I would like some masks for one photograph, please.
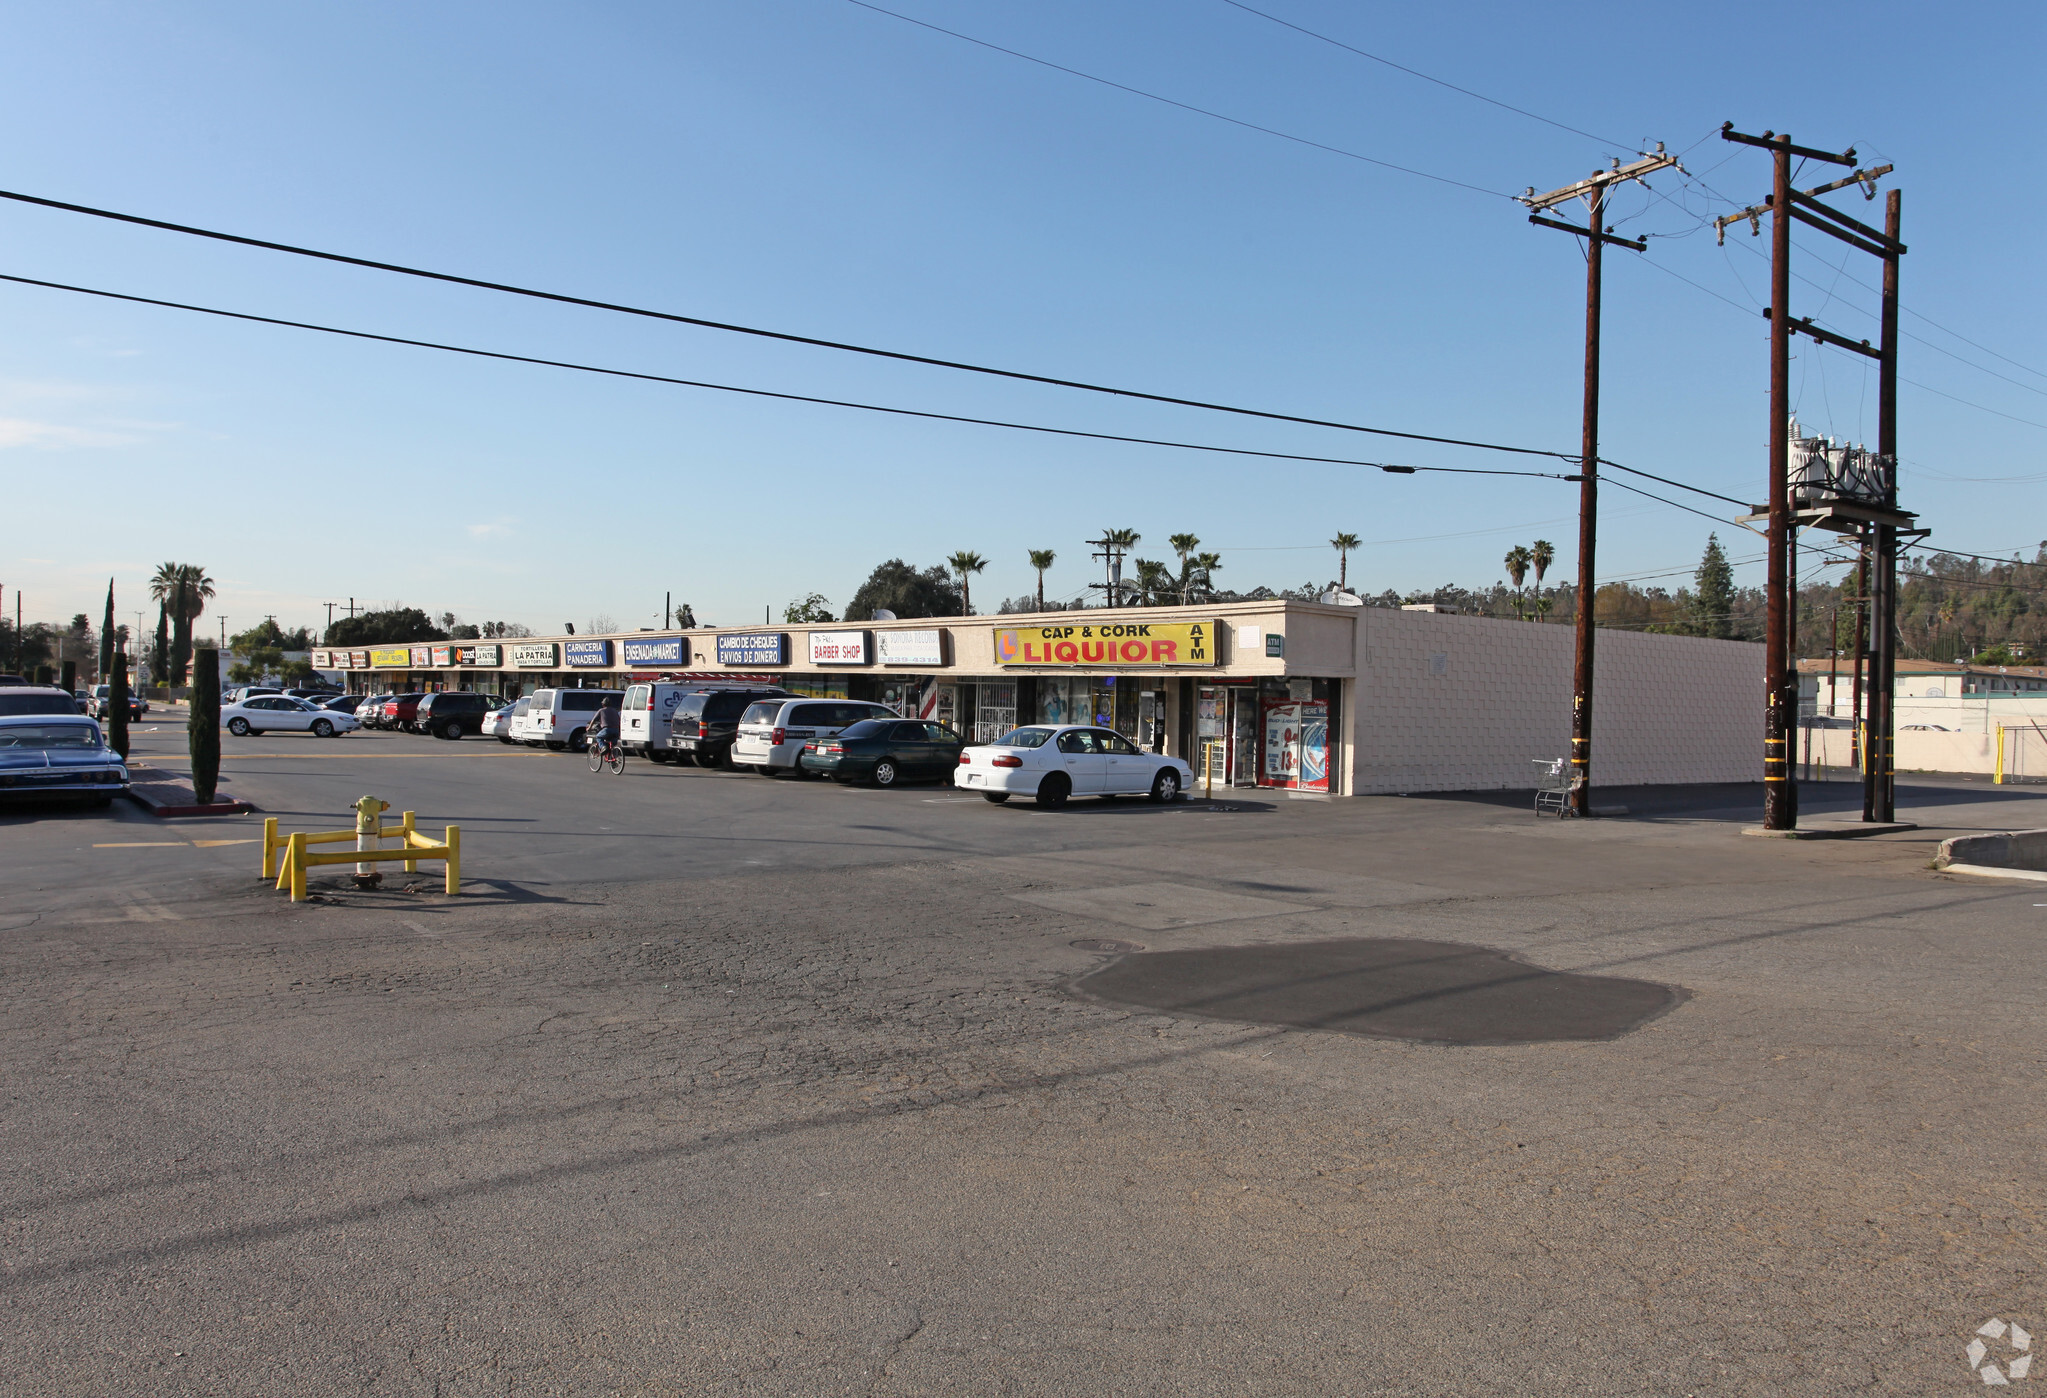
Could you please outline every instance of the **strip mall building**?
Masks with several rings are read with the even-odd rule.
[[[665,676],[766,681],[798,694],[875,700],[987,741],[1022,723],[1092,723],[1114,728],[1145,748],[1179,755],[1223,784],[1332,795],[1531,787],[1534,761],[1567,753],[1572,695],[1572,628],[1421,611],[1272,601],[1175,607],[589,636],[315,650],[313,666],[359,692],[469,689],[514,698],[543,687],[617,687]],[[1595,678],[1594,783],[1602,785],[1755,781],[1761,778],[1763,647],[1750,643],[1601,630]]]

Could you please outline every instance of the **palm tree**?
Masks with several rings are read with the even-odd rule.
[[[1533,555],[1527,546],[1517,544],[1505,555],[1504,564],[1517,592],[1515,603],[1517,618],[1526,619],[1521,590],[1528,571],[1533,562]]]
[[[1038,580],[1037,584],[1036,605],[1039,612],[1045,611],[1044,594],[1044,573],[1055,563],[1056,553],[1051,549],[1033,549],[1028,551],[1029,564],[1036,571]]]
[[[1200,545],[1199,537],[1191,533],[1179,533],[1169,537],[1169,545],[1176,553],[1180,561],[1179,580],[1180,601],[1184,604],[1188,601],[1187,595],[1190,579],[1188,558]]]
[[[1109,556],[1109,588],[1107,594],[1107,605],[1112,607],[1120,605],[1121,560],[1124,553],[1134,548],[1142,537],[1137,530],[1125,529],[1104,529],[1101,542]]]
[[[1347,591],[1347,558],[1348,552],[1358,548],[1361,542],[1357,535],[1345,532],[1337,534],[1329,543],[1339,552],[1339,592]]]
[[[1194,556],[1191,561],[1194,572],[1205,595],[1213,594],[1212,573],[1222,567],[1222,561],[1219,554],[1212,552],[1206,552]]]
[[[1545,575],[1554,560],[1554,546],[1547,540],[1537,539],[1530,549],[1530,559],[1534,574],[1536,587],[1539,593]]]
[[[985,569],[987,561],[975,551],[958,551],[949,557],[946,562],[960,576],[963,605],[963,615],[973,615],[970,600],[970,576]]]
[[[1164,563],[1145,559],[1135,559],[1134,564],[1138,597],[1141,605],[1148,606],[1169,605],[1174,591],[1172,574]]]
[[[192,649],[191,625],[204,611],[206,601],[216,596],[214,582],[199,565],[163,563],[151,579],[150,596],[167,607],[173,627],[169,684],[183,685]]]

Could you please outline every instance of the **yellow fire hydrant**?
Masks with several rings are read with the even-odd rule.
[[[359,853],[380,848],[381,815],[390,808],[389,803],[370,795],[363,795],[354,805],[357,815],[356,823],[357,849]],[[374,887],[382,882],[373,862],[359,861],[355,867],[355,881],[361,886]]]

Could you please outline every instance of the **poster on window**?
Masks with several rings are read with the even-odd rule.
[[[1329,788],[1327,703],[1322,701],[1267,700],[1264,705],[1264,729],[1259,784],[1265,786],[1326,792]]]

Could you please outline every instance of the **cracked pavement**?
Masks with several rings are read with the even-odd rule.
[[[1063,816],[942,802],[942,789],[875,794],[634,768],[612,787],[546,760],[408,739],[328,778],[291,753],[236,786],[304,828],[367,774],[443,819],[527,809],[527,782],[548,782],[558,842],[465,833],[474,881],[461,897],[344,888],[295,908],[255,879],[256,847],[189,842],[247,837],[255,823],[50,814],[5,817],[9,901],[0,913],[0,1290],[10,1343],[0,1393],[301,1394],[1920,1394],[1971,1385],[1962,1346],[1992,1314],[2043,1332],[2040,886],[1931,873],[1931,842],[1966,829],[2047,825],[2047,801],[1974,785],[1905,787],[1917,833],[1799,845],[1739,837],[1749,793],[1665,793],[1633,819],[1564,824],[1481,799],[1240,802],[1235,812],[1097,805]],[[1613,1041],[1450,1047],[1168,1016],[1087,1002],[1066,985],[1108,957],[1073,943],[1110,938],[1162,950],[1337,938],[1408,937],[1495,947],[1545,967],[1681,986],[1684,1004]],[[601,823],[633,851],[580,858]]]

